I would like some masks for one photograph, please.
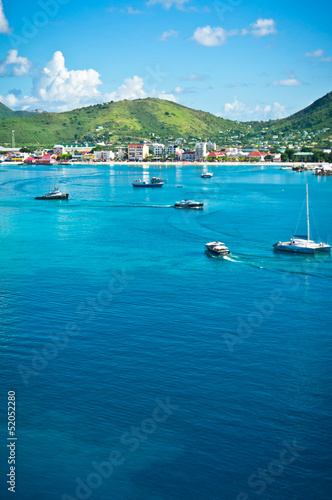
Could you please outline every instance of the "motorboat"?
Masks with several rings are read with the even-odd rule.
[[[225,244],[219,241],[216,241],[205,244],[206,251],[212,256],[215,257],[222,257],[230,254],[230,250],[225,246]]]
[[[49,193],[46,193],[45,195],[37,197],[34,198],[37,200],[57,200],[68,199],[69,195],[68,193],[64,194],[60,192],[58,188],[55,187],[53,191],[49,190]]]
[[[327,244],[322,242],[318,243],[310,239],[310,227],[309,208],[308,187],[308,183],[306,186],[306,197],[307,219],[307,235],[302,236],[296,235],[292,236],[288,242],[283,242],[279,241],[273,245],[275,251],[282,251],[298,253],[313,254],[317,252],[326,252],[330,253],[331,249],[331,246]]]
[[[165,181],[157,177],[152,177],[150,181],[149,182],[140,180],[134,180],[132,184],[134,188],[135,187],[161,187],[164,185]]]
[[[191,200],[181,200],[180,202],[176,202],[174,205],[175,208],[199,209],[203,209],[203,204],[202,202],[198,202]]]
[[[213,173],[209,172],[204,172],[201,174],[201,178],[211,178],[213,177]]]

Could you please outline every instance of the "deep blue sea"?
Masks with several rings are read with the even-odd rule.
[[[332,495],[331,396],[332,309],[331,305],[332,257],[275,254],[271,245],[290,237],[298,224],[297,233],[305,233],[305,183],[309,184],[313,237],[332,244],[332,179],[262,166],[210,167],[215,177],[201,180],[202,166],[165,167],[161,175],[169,180],[161,189],[132,189],[131,181],[161,174],[158,166],[107,166],[29,167],[0,165],[0,211],[1,233],[0,256],[1,439],[0,446],[1,472],[0,498],[24,500],[223,500],[330,500]],[[16,495],[8,491],[7,392],[16,391]],[[204,252],[204,243],[219,239],[232,250],[227,259],[210,259]],[[33,198],[46,192],[55,185],[71,195],[68,201],[37,201]],[[204,202],[204,211],[183,211],[172,208],[174,202],[187,198]]]

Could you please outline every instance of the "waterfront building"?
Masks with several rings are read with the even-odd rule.
[[[193,151],[187,150],[182,153],[182,161],[192,162],[196,160],[195,159],[196,154],[195,150]]]
[[[66,149],[65,146],[61,145],[54,145],[53,148],[53,154],[56,154],[54,155],[59,156],[66,153]]]
[[[210,151],[209,155],[208,153],[208,158],[213,159],[222,158],[220,157],[225,157],[226,155],[225,151]]]
[[[146,158],[149,154],[149,146],[146,144],[132,144],[128,146],[128,157],[129,161],[141,161]]]
[[[153,155],[155,158],[156,159],[160,159],[163,155],[164,157],[164,148],[165,148],[164,144],[154,143],[156,144],[152,144]]]
[[[253,150],[255,151],[250,152],[248,156],[248,159],[253,160],[255,158],[259,159],[257,160],[260,161],[264,161],[265,156],[266,156],[270,153],[265,152],[261,152],[257,150]]]
[[[170,156],[174,155],[174,157],[179,153],[182,151],[177,145],[170,145],[165,148],[165,154],[168,156]]]
[[[197,142],[195,148],[195,160],[198,161],[203,161],[204,159],[207,155],[207,143],[205,142]]]
[[[115,157],[115,154],[111,151],[107,151],[95,151],[94,154],[94,160],[99,161],[113,161]]]

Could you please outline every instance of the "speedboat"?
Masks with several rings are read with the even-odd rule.
[[[279,241],[273,245],[275,251],[282,251],[298,253],[313,254],[317,252],[331,252],[331,246],[327,244],[322,242],[318,243],[310,239],[310,227],[309,210],[308,189],[308,185],[306,185],[306,196],[307,218],[307,235],[303,236],[292,236],[288,242],[283,242]]]
[[[176,208],[203,209],[203,203],[190,200],[183,200],[175,203],[174,206]]]
[[[201,178],[211,178],[213,177],[213,173],[206,172],[201,174]]]
[[[51,200],[68,199],[69,194],[68,193],[64,194],[60,192],[58,188],[54,188],[54,190],[53,191],[49,190],[49,193],[46,193],[45,195],[37,197],[34,198],[37,200]]]
[[[207,243],[205,246],[206,250],[211,256],[216,257],[222,257],[226,255],[229,255],[230,253],[229,249],[226,247],[224,243],[218,241],[214,241],[214,242]]]
[[[150,182],[139,180],[134,180],[132,184],[134,188],[135,187],[162,187],[165,182],[165,181],[157,177],[152,177],[150,181]]]

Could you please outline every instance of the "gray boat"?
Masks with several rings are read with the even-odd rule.
[[[45,195],[37,197],[34,198],[37,200],[57,200],[68,199],[69,195],[68,193],[64,194],[60,192],[58,188],[55,187],[53,191],[49,190],[49,193],[46,193]]]

